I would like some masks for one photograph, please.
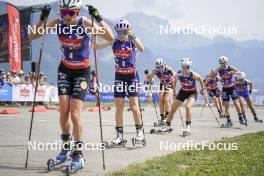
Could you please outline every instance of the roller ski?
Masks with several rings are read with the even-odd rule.
[[[156,128],[154,128],[150,130],[150,134],[156,134],[169,133],[173,131],[173,129],[169,127],[165,121],[165,124],[162,124],[159,129],[156,125]]]
[[[232,128],[233,126],[233,124],[231,120],[229,122],[228,120],[225,124],[221,124],[221,128]]]
[[[61,151],[57,156],[55,160],[53,159],[49,159],[47,162],[47,167],[48,171],[52,171],[56,168],[55,167],[66,162],[70,160],[70,152],[71,154],[70,147],[70,141],[67,139],[71,139],[67,136],[66,135],[67,140],[66,138],[67,141],[63,141],[63,146]],[[64,136],[61,137],[64,138]]]
[[[72,159],[71,163],[67,166],[65,172],[67,176],[69,176],[73,173],[77,172],[79,170],[84,168],[85,160],[81,151],[74,151],[72,155]]]
[[[132,142],[133,146],[140,145],[146,146],[146,141],[143,130],[143,127],[139,128],[136,129],[137,133],[136,131],[137,135],[136,133],[136,138],[132,138]]]
[[[117,134],[116,138],[109,143],[108,142],[104,142],[104,144],[106,148],[117,147],[122,147],[124,148],[126,146],[127,140],[123,139],[123,128],[120,128],[116,127],[116,130]]]
[[[263,120],[258,118],[259,117],[254,117],[255,124],[256,123],[263,123]]]
[[[191,126],[190,125],[186,125],[185,130],[184,128],[183,135],[181,136],[186,137],[191,135]]]

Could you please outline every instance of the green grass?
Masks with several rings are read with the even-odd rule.
[[[214,142],[217,143],[237,143],[237,150],[229,151],[218,151],[220,150],[209,151],[208,148],[202,151],[186,150],[175,152],[167,155],[163,157],[157,158],[152,159],[140,164],[135,164],[130,166],[123,170],[108,174],[114,176],[184,176],[190,175],[191,176],[260,176],[264,176],[264,132],[259,132],[230,138],[224,138],[219,141]]]

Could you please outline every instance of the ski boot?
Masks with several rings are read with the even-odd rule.
[[[191,135],[191,125],[189,124],[187,125],[186,126],[183,132],[183,137],[185,137]]]
[[[246,123],[247,123],[247,118],[245,113],[243,113],[243,118]]]
[[[247,126],[247,123],[242,115],[241,117],[240,115],[239,119],[240,125],[241,125],[244,126],[242,125]]]
[[[71,156],[72,160],[71,162],[66,168],[65,172],[67,176],[70,176],[70,174],[84,168],[85,160],[82,153],[80,145],[82,145],[82,142],[79,142],[79,141],[75,143],[74,150]]]
[[[132,138],[132,142],[133,146],[136,146],[138,144],[143,144],[141,145],[146,146],[146,143],[143,126],[137,126],[136,129],[136,138]]]
[[[150,134],[167,133],[169,133],[173,131],[172,127],[171,129],[170,127],[167,123],[166,121],[165,123],[164,123],[158,128],[154,128],[150,130]]]
[[[221,118],[225,118],[225,116],[224,112],[220,112],[219,115],[220,120]]]
[[[221,125],[221,128],[232,128],[233,126],[233,124],[231,120],[227,120],[227,122],[226,123]]]
[[[256,115],[254,118],[255,123],[263,123],[263,120],[259,119]]]
[[[61,135],[61,138],[63,142],[62,147],[62,149],[60,153],[56,156],[56,160],[50,159],[47,161],[47,165],[48,171],[50,171],[54,170],[55,166],[59,165],[67,161],[68,159],[69,161],[70,151],[71,153],[70,147],[71,139],[69,135]]]
[[[127,142],[127,140],[124,140],[123,137],[123,127],[116,127],[117,136],[116,137],[114,140],[112,140],[110,144],[108,142],[104,142],[104,143],[106,147],[106,148],[115,147],[113,146],[118,146],[125,147],[125,146]]]

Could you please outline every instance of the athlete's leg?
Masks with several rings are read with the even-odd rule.
[[[60,125],[62,133],[62,134],[69,135],[70,135],[71,127],[69,119],[70,105],[70,97],[67,95],[61,95],[60,97],[59,95],[60,111]]]
[[[250,97],[249,96],[246,100],[247,104],[251,111],[254,117],[256,116],[256,112],[255,108],[253,104],[252,98]]]
[[[81,108],[83,105],[83,101],[78,99],[74,99],[74,97],[71,101],[71,106],[70,110],[71,118],[73,125],[73,132],[74,140],[77,141],[82,141],[83,137],[83,129],[81,119]]]
[[[123,127],[123,115],[124,105],[125,103],[124,98],[115,98],[116,111],[115,113],[116,127]]]
[[[135,125],[142,125],[142,122],[140,113],[138,101],[138,97],[134,97],[132,96],[130,97],[129,98],[129,103],[131,111],[132,111],[135,123]]]
[[[195,101],[195,98],[191,96],[187,99],[186,108],[186,122],[189,122],[187,121],[191,122],[192,118],[192,107]]]
[[[219,105],[221,112],[223,112],[223,106],[222,101],[220,97],[221,96],[217,97]]]
[[[170,125],[173,119],[176,112],[180,107],[183,103],[182,101],[176,99],[173,103],[170,111],[167,118],[167,124]]]
[[[243,97],[241,96],[239,96],[239,102],[241,109],[242,113],[245,114],[245,110],[243,102]]]
[[[170,102],[171,98],[173,95],[173,91],[171,90],[167,90],[169,91],[164,92],[164,106],[165,116],[167,116],[169,112],[171,107],[171,103]]]
[[[219,103],[219,98],[215,96],[212,97],[212,98],[214,101],[216,107],[219,113],[220,111],[221,113],[220,101]]]
[[[160,113],[162,119],[164,116],[164,91],[161,90],[159,93],[159,99]]]

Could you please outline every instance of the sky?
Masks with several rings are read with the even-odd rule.
[[[191,25],[199,27],[206,26],[217,28],[225,29],[229,30],[230,28],[235,29],[235,33],[228,32],[223,35],[239,41],[255,39],[260,40],[264,40],[264,25],[263,21],[264,17],[264,13],[263,9],[264,5],[264,0],[82,0],[86,3],[95,5],[104,16],[113,19],[123,18],[127,13],[136,12],[143,12],[149,15],[153,15],[168,20],[171,25],[176,28],[184,28]],[[56,1],[54,0],[3,0],[18,5],[30,5],[47,2]],[[205,32],[200,34],[212,38],[216,36],[215,34],[210,34]]]

